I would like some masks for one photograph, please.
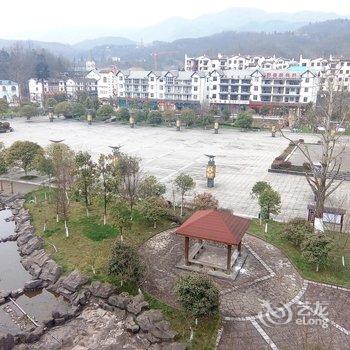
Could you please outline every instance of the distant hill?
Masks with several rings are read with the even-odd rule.
[[[20,42],[5,40],[0,40],[0,49],[2,46],[9,47],[17,42],[29,48],[45,48],[53,53],[75,61],[79,64],[78,59],[82,60],[92,57],[101,66],[110,64],[113,56],[120,57],[121,61],[117,63],[119,68],[140,67],[147,69],[155,69],[154,53],[158,53],[157,60],[157,69],[178,68],[182,66],[185,54],[196,56],[203,54],[216,57],[217,53],[228,54],[248,54],[271,55],[293,58],[298,58],[300,54],[307,57],[335,55],[341,55],[350,57],[350,19],[336,19],[304,25],[295,29],[289,29],[279,32],[274,32],[267,30],[262,32],[248,31],[222,31],[215,34],[196,38],[185,38],[172,41],[155,41],[151,44],[137,45],[131,40],[121,37],[103,37],[91,40],[87,40],[74,45],[32,41]],[[292,17],[300,20],[304,17],[300,15]],[[281,21],[278,26],[284,26],[285,22]],[[268,22],[264,22],[267,27],[272,26]]]
[[[85,51],[93,49],[94,47],[103,46],[133,46],[137,44],[133,41],[129,39],[122,37],[99,37],[101,38],[90,39],[82,41],[71,46],[77,50]]]
[[[156,40],[167,41],[175,40],[183,38],[196,38],[210,35],[224,31],[243,31],[258,32],[262,31],[275,32],[294,30],[311,22],[330,20],[341,17],[335,13],[329,13],[314,11],[307,11],[292,13],[270,13],[261,9],[233,7],[217,13],[208,14],[192,19],[187,19],[180,17],[172,17],[158,24],[138,30],[124,31],[128,37],[137,39],[142,38],[147,42]]]

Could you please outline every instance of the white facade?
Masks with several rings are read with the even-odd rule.
[[[252,69],[248,70],[232,70],[214,71],[209,74],[207,81],[209,96],[209,104],[232,105],[247,105],[257,103],[293,105],[294,104],[300,104],[315,103],[317,98],[317,93],[319,89],[319,79],[318,75],[311,71],[307,70],[296,72],[292,70],[273,70]]]
[[[19,87],[18,83],[8,80],[0,80],[0,98],[5,99],[9,104],[14,106],[18,104],[19,100]]]
[[[293,59],[279,58],[274,56],[272,57],[242,55],[224,56],[219,54],[218,57],[212,58],[204,55],[195,58],[191,57],[185,56],[185,71],[201,71],[210,72],[214,70],[244,70],[253,68],[274,69],[286,69],[290,67],[299,63]]]
[[[101,70],[97,73],[99,74],[99,78],[97,82],[97,86],[98,98],[104,99],[108,99],[117,96],[118,86],[118,80],[116,74],[112,71],[114,70]]]

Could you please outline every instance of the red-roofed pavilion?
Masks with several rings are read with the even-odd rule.
[[[241,242],[244,235],[250,225],[250,219],[237,216],[227,211],[210,209],[206,210],[200,210],[196,212],[179,227],[174,233],[185,236],[185,264],[189,266],[189,243],[191,238],[210,241],[218,243],[222,243],[227,245],[227,272],[229,272],[231,265],[232,246],[236,246],[240,256],[241,253]]]

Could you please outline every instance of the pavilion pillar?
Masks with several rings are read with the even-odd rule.
[[[189,264],[189,237],[186,236],[185,239],[185,265],[188,266]]]
[[[233,245],[228,245],[227,248],[227,274],[231,273],[230,272],[231,264],[232,246]]]
[[[238,256],[241,256],[241,252],[242,244],[241,241],[238,245],[238,249],[237,247],[238,251]]]

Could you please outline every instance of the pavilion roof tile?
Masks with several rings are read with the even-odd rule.
[[[241,241],[243,237],[250,225],[251,220],[246,218],[241,217],[234,215],[227,211],[210,209],[206,210],[200,210],[196,212],[179,227],[174,233],[189,237],[213,241],[231,245],[238,245]]]

